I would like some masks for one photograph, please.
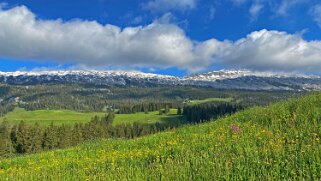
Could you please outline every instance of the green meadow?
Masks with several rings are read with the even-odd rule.
[[[76,123],[84,123],[88,122],[95,116],[103,116],[106,114],[102,112],[90,112],[86,113],[67,110],[45,110],[27,111],[21,108],[15,108],[14,111],[10,112],[6,115],[4,117],[0,117],[0,122],[5,120],[11,123],[17,124],[23,121],[28,124],[33,124],[37,123],[41,125],[47,126],[53,123],[56,125],[61,125],[63,124],[68,125],[72,125]],[[177,110],[172,108],[168,114],[159,115],[159,112],[140,113],[130,114],[116,114],[115,119],[113,123],[114,125],[121,124],[130,124],[134,122],[154,124],[152,123],[163,123],[177,121],[182,117],[176,114]]]
[[[181,128],[157,134],[129,140],[125,139],[109,139],[94,141],[69,149],[52,151],[1,160],[0,165],[0,180],[141,180],[321,180],[321,94],[314,94],[305,97],[284,101],[265,107],[258,107],[245,110],[238,113],[205,123],[196,125],[186,125]]]

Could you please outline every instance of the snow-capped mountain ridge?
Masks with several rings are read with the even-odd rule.
[[[85,75],[108,76],[119,76],[123,75],[135,77],[149,77],[172,78],[180,78],[174,76],[168,75],[164,75],[149,73],[145,73],[137,71],[110,71],[88,70],[59,70],[55,71],[51,70],[49,71],[27,71],[5,72],[0,72],[0,76],[31,76],[54,75],[60,76],[71,75]],[[197,78],[203,80],[202,78],[210,79],[214,80],[231,79],[241,77],[251,76],[262,77],[273,77],[284,78],[288,77],[309,78],[320,78],[320,76],[316,75],[299,74],[291,73],[286,73],[264,72],[252,71],[244,69],[230,69],[226,70],[225,69],[221,70],[205,73],[192,75],[190,76],[186,76],[180,79],[194,80]]]
[[[186,79],[197,80],[210,80],[208,81],[227,79],[233,79],[241,77],[267,77],[286,78],[320,78],[320,76],[316,75],[299,74],[293,73],[285,73],[281,72],[277,73],[273,72],[262,72],[246,70],[247,69],[239,70],[235,69],[232,69],[228,70],[222,70],[216,71],[200,74],[194,74],[196,75],[186,77]]]
[[[102,76],[100,77],[107,76],[119,76],[123,75],[135,77],[164,77],[162,78],[169,77],[173,77],[174,79],[174,76],[165,75],[161,75],[149,73],[145,73],[136,71],[106,71],[88,70],[68,70],[64,71],[26,71],[6,72],[0,72],[0,76],[11,76],[15,77],[20,76],[42,76],[46,75],[57,76],[76,75],[89,75]]]
[[[0,72],[0,82],[5,83],[19,85],[51,83],[88,83],[102,85],[135,85],[139,86],[160,85],[181,85],[198,86],[211,87],[221,89],[236,89],[259,90],[321,90],[321,77],[314,75],[294,74],[265,72],[254,72],[246,70],[222,70],[201,74],[197,74],[183,77],[179,77],[167,75],[163,75],[133,71],[108,71],[86,70],[68,70],[66,71],[30,71]]]

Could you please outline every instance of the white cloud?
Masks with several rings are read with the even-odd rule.
[[[263,30],[259,31],[253,32],[246,37],[235,42],[231,42],[225,43],[225,47],[223,52],[218,54],[218,58],[222,61],[219,63],[229,66],[234,66],[243,68],[247,68],[255,70],[266,70],[289,71],[316,71],[320,72],[321,68],[321,41],[306,41],[299,35],[292,35],[284,32],[274,31]]]
[[[319,26],[321,29],[321,4],[318,4],[314,6],[310,9],[310,14],[311,14],[314,20]]]
[[[18,59],[28,59],[42,61],[52,60],[60,64],[70,63],[75,65],[96,66],[127,67],[131,68],[140,67],[152,68],[163,67],[176,67],[188,70],[192,72],[209,69],[217,65],[238,68],[246,68],[255,70],[302,71],[317,71],[321,73],[321,41],[306,41],[298,34],[288,34],[284,32],[263,30],[250,33],[246,37],[236,41],[220,41],[214,38],[203,42],[196,42],[187,37],[184,31],[176,25],[166,22],[156,21],[147,26],[129,27],[123,29],[112,25],[102,25],[94,21],[73,20],[65,22],[61,20],[40,20],[24,6],[6,10],[0,10],[0,57],[8,57]]]
[[[159,13],[168,12],[166,11],[175,10],[181,10],[183,11],[195,8],[197,4],[197,0],[152,0],[145,4],[144,7],[152,12]]]
[[[249,10],[249,12],[251,16],[252,20],[256,20],[262,10],[263,10],[264,6],[264,5],[259,3],[256,3],[252,4],[252,5]]]
[[[162,24],[171,24],[171,23],[176,21],[176,17],[171,13],[170,12],[163,14],[163,15],[154,21],[154,22]]]
[[[209,57],[201,60],[201,65],[199,62],[197,48],[199,45],[186,37],[184,31],[175,25],[167,23],[155,22],[147,26],[129,27],[122,29],[116,26],[110,25],[102,25],[94,21],[86,21],[76,20],[65,22],[61,20],[45,20],[37,19],[33,13],[29,11],[26,7],[22,6],[7,10],[0,10],[0,56],[25,59],[44,60],[54,60],[60,63],[73,63],[97,66],[128,66],[155,66],[166,67],[177,66],[191,70],[197,70],[204,67],[210,62]]]

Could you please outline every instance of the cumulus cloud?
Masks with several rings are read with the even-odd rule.
[[[222,53],[219,52],[220,63],[229,66],[234,66],[256,70],[265,70],[288,71],[316,71],[320,72],[321,68],[321,41],[305,41],[301,36],[296,34],[294,35],[288,34],[284,32],[274,31],[263,30],[259,31],[253,32],[246,37],[235,42],[229,42],[225,43],[225,47]]]
[[[178,66],[183,68],[187,68],[194,64],[199,64],[197,48],[199,45],[187,38],[183,30],[175,25],[156,22],[146,26],[130,27],[122,29],[116,26],[110,25],[102,25],[94,21],[86,21],[76,20],[65,22],[61,20],[45,20],[37,19],[35,15],[23,5],[12,9],[0,11],[0,55],[3,57],[11,57],[24,59],[47,60],[54,60],[60,63],[74,63],[91,65],[96,66],[106,65],[155,66],[165,67]],[[203,65],[209,63],[209,59],[202,60]],[[199,69],[199,65],[194,68]]]
[[[66,22],[61,20],[40,20],[29,10],[23,6],[5,10],[0,10],[0,57],[5,57],[43,61],[51,60],[61,64],[69,64],[91,66],[99,66],[130,67],[163,68],[176,67],[193,72],[208,70],[217,65],[234,68],[246,68],[255,70],[300,71],[321,71],[321,41],[306,41],[298,34],[288,34],[284,32],[263,30],[250,33],[246,37],[236,41],[220,41],[215,38],[200,42],[194,41],[188,37],[182,29],[175,25],[165,21],[156,21],[146,26],[121,28],[113,25],[102,25],[94,21],[75,20]]]
[[[181,10],[183,11],[195,8],[197,4],[197,0],[153,0],[151,1],[150,1],[144,5],[144,8],[153,12],[160,13],[166,12],[172,10]]]

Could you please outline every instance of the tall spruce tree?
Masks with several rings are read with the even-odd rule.
[[[53,123],[45,130],[42,144],[44,150],[48,150],[58,148],[58,134],[56,126],[53,125]]]
[[[11,141],[10,136],[11,128],[8,122],[5,121],[1,123],[0,128],[0,157],[3,157],[12,154],[14,152],[13,149],[13,145]]]
[[[115,117],[115,116],[114,112],[109,112],[107,116],[105,121],[106,121],[107,124],[112,125],[113,121]]]
[[[43,132],[43,128],[36,123],[34,126],[30,126],[30,140],[28,145],[28,149],[26,150],[28,153],[32,153],[41,151],[42,149]]]
[[[27,151],[27,145],[28,145],[30,140],[29,139],[30,134],[29,133],[29,129],[23,121],[21,121],[18,126],[18,128],[16,134],[16,152],[19,153],[26,153]]]
[[[182,108],[180,107],[178,107],[177,112],[178,115],[181,115],[182,113]]]

